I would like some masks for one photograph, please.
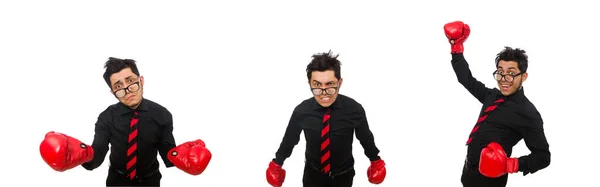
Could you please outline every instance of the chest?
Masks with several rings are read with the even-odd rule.
[[[320,113],[316,112],[315,113],[305,114],[300,121],[300,124],[305,132],[321,132],[328,122],[329,126],[329,132],[332,134],[346,134],[352,131],[357,127],[364,121],[362,116],[356,112],[342,111],[332,111],[328,121],[324,123],[324,113]]]
[[[491,102],[483,106],[480,113],[479,118],[485,118],[483,123],[489,126],[493,126],[495,128],[504,128],[515,129],[521,126],[526,126],[529,120],[523,116],[521,111],[522,107],[518,103],[511,101],[506,101],[502,103],[497,105],[496,105],[494,110],[486,112],[486,110],[489,110],[490,106],[495,106]],[[481,124],[482,128],[486,125],[482,125]]]
[[[152,144],[157,142],[160,138],[162,134],[162,128],[163,124],[161,124],[160,120],[155,119],[149,116],[143,116],[141,114],[137,123],[137,134],[138,142],[143,142]],[[131,116],[119,116],[114,118],[112,122],[111,134],[112,139],[117,142],[127,142],[129,137],[132,132],[131,123]]]

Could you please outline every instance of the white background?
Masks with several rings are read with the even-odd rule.
[[[104,186],[108,166],[108,155],[102,167],[90,172],[80,167],[61,173],[51,170],[40,157],[39,144],[46,132],[53,130],[66,133],[88,143],[93,142],[94,124],[100,112],[117,101],[110,93],[102,77],[104,63],[110,56],[135,59],[145,80],[145,97],[161,104],[173,113],[177,144],[201,137],[214,156],[206,172],[198,176],[191,176],[175,168],[165,169],[161,161],[162,186],[266,186],[265,169],[277,150],[293,108],[303,100],[311,96],[304,71],[312,54],[332,50],[340,55],[344,83],[340,91],[363,104],[382,157],[387,163],[387,178],[381,186],[460,186],[461,169],[466,151],[464,144],[482,106],[457,81],[450,63],[450,48],[442,29],[445,23],[459,19],[471,25],[472,33],[465,46],[465,54],[475,77],[491,87],[496,86],[492,76],[495,55],[505,46],[525,48],[530,57],[529,78],[525,85],[526,94],[542,114],[553,160],[548,168],[524,177],[520,174],[511,175],[508,186],[588,185],[597,182],[598,154],[597,126],[598,84],[598,14],[593,5],[576,2],[501,1],[492,3],[476,1],[421,1],[414,3],[327,1],[225,1],[196,3],[177,1],[159,3],[150,1],[23,1],[0,2],[0,61],[2,138],[3,150],[0,155],[5,173],[2,183],[38,183],[48,186]],[[283,167],[289,171],[284,186],[301,186],[305,142],[303,138]],[[366,175],[368,162],[359,143],[355,140],[354,149],[357,173],[354,186],[369,186]],[[522,141],[514,148],[513,156],[525,155],[529,152]]]

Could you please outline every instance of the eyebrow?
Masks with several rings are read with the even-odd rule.
[[[113,85],[113,86],[117,86],[116,85],[121,83],[121,80],[117,80]],[[126,76],[125,80],[129,79],[133,77],[133,75],[131,75],[127,77]]]
[[[511,70],[512,69],[517,69],[514,67],[510,67],[507,69]],[[503,67],[502,66],[498,66],[498,69],[502,69]]]
[[[312,81],[318,83],[323,84],[321,82],[314,80]],[[330,82],[326,82],[329,83],[335,83],[335,81],[328,81]]]

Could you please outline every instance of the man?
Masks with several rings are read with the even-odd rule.
[[[305,164],[303,180],[304,187],[348,187],[352,186],[355,174],[352,147],[354,132],[365,150],[365,154],[372,163],[367,172],[369,181],[374,184],[382,183],[386,174],[385,163],[378,155],[379,151],[375,144],[373,135],[369,128],[364,108],[355,100],[339,93],[342,81],[340,70],[340,61],[330,51],[327,53],[315,54],[306,69],[309,85],[314,97],[305,100],[297,106],[294,110],[275,158],[270,162],[266,174],[268,183],[275,187],[279,187],[283,184],[286,172],[282,167],[284,160],[288,158],[299,141],[301,132],[304,131],[306,141]]]
[[[171,113],[164,107],[142,96],[143,92],[144,78],[139,73],[135,61],[130,59],[110,58],[105,65],[106,70],[103,76],[113,95],[120,101],[110,106],[100,114],[95,125],[95,133],[92,147],[72,137],[58,132],[48,132],[40,145],[40,150],[43,160],[57,171],[62,172],[81,165],[88,170],[92,170],[100,166],[104,160],[110,145],[110,164],[108,176],[106,182],[106,186],[160,186],[161,175],[157,158],[158,152],[167,168],[175,166],[183,171],[192,175],[199,175],[205,170],[212,156],[202,140],[189,141],[177,146],[172,133],[173,129],[173,122]]]
[[[527,79],[528,57],[523,49],[506,47],[495,58],[496,69],[493,74],[499,88],[487,88],[484,84],[473,77],[470,71],[468,64],[463,55],[464,48],[463,44],[467,39],[470,33],[470,27],[459,20],[445,24],[444,31],[451,45],[452,65],[458,80],[483,106],[477,121],[467,140],[468,151],[461,179],[463,186],[468,187],[505,187],[509,174],[521,172],[525,175],[536,172],[550,165],[550,156],[549,145],[545,136],[542,117],[535,107],[527,98],[524,93],[523,84]],[[512,149],[523,138],[531,154],[515,158],[511,157]]]

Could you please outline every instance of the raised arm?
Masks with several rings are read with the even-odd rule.
[[[454,21],[456,22],[451,22],[444,25],[444,29],[446,36],[451,44],[452,64],[454,71],[459,82],[461,84],[478,100],[479,100],[482,104],[487,94],[491,89],[486,87],[483,83],[474,78],[471,72],[468,64],[463,54],[464,50],[463,44],[467,39],[470,34],[470,29],[469,25],[464,23],[460,21]]]

